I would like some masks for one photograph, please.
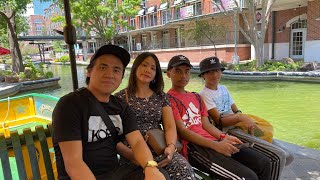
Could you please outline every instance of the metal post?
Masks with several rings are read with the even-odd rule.
[[[239,56],[237,54],[237,10],[235,7],[234,12],[234,56],[232,58],[232,64],[239,64]]]
[[[40,44],[36,44],[38,45],[40,60],[41,63],[42,61],[42,56]]]
[[[76,61],[74,45],[76,42],[76,32],[75,28],[72,24],[71,18],[70,5],[69,0],[64,0],[64,7],[65,15],[66,25],[64,28],[64,39],[67,44],[68,44],[69,48],[69,53],[71,69],[73,85],[73,88],[74,92],[77,88],[78,90],[78,82],[76,65]]]

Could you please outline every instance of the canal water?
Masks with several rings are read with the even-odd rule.
[[[222,80],[220,83],[227,86],[238,107],[244,113],[254,114],[267,120],[273,124],[275,133],[275,138],[292,143],[311,148],[320,149],[320,101],[319,97],[320,91],[320,84],[311,83],[268,81],[239,81]],[[38,92],[60,97],[72,91],[72,79],[69,65],[49,65],[49,70],[53,71],[54,75],[62,78],[59,82],[61,88],[57,89],[49,89],[39,90]],[[199,92],[204,85],[203,80],[196,75],[192,75],[190,82],[186,89],[190,91]],[[86,75],[85,66],[77,66],[79,87],[85,86],[85,79]],[[130,70],[127,70],[122,83],[117,91],[126,87]],[[164,73],[165,87],[166,92],[171,86],[171,81]]]

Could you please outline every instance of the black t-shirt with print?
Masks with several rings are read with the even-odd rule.
[[[91,91],[84,89],[79,91],[73,92],[66,95],[60,99],[55,108],[53,114],[53,142],[56,158],[57,167],[59,179],[69,179],[65,169],[61,152],[58,143],[59,142],[81,140],[83,149],[83,160],[94,174],[96,176],[112,170],[118,165],[116,146],[116,139],[112,137],[110,132],[104,123],[94,103],[89,100],[89,96],[92,96]],[[131,108],[122,100],[111,95],[108,103],[101,103],[101,104],[109,115],[119,134],[120,139],[123,139],[125,135],[138,129],[137,127],[136,118]]]

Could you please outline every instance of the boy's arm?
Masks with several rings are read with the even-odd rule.
[[[75,141],[69,141],[59,142],[59,146],[62,154],[65,167],[66,171],[72,180],[73,179],[78,180],[82,179],[86,179],[90,180],[90,179],[94,180],[95,178],[93,174],[87,165],[83,160],[82,155],[82,142],[79,140]]]
[[[221,123],[222,127],[224,127],[236,124],[237,123],[241,122],[239,116],[240,115],[235,114],[232,114],[228,115],[221,117]],[[213,109],[208,110],[208,113],[211,118],[215,121],[216,125],[219,125],[220,124],[219,120],[220,116],[220,114],[216,108],[211,108]]]
[[[208,117],[204,116],[202,116],[201,119],[203,129],[205,130],[211,135],[217,139],[220,139],[221,134],[222,134],[224,133],[210,123],[208,119]]]
[[[197,145],[209,148],[214,149],[213,147],[217,145],[217,142],[215,141],[210,140],[188,129],[187,129],[182,121],[183,120],[177,120],[175,121],[177,129],[179,136],[187,141]]]
[[[182,120],[175,120],[176,124],[179,135],[180,136],[187,141],[200,146],[212,149],[220,153],[230,157],[233,154],[239,151],[238,148],[237,148],[231,144],[229,140],[219,141],[214,141],[206,138],[186,128],[183,123]]]

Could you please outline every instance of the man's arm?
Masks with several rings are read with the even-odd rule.
[[[128,142],[132,149],[134,156],[136,160],[144,170],[145,174],[145,179],[158,179],[160,180],[165,179],[165,178],[162,173],[160,173],[159,169],[154,167],[145,167],[148,161],[154,160],[153,159],[153,157],[149,149],[140,132],[141,131],[136,130],[129,133],[125,136]]]
[[[119,154],[126,159],[131,161],[137,164],[137,162],[135,160],[134,155],[131,149],[121,142],[119,142],[116,147]]]
[[[72,180],[85,179],[90,180],[94,180],[95,178],[93,174],[89,168],[83,160],[82,155],[82,142],[77,140],[78,141],[68,141],[60,142],[58,143],[62,154],[65,167],[66,171]]]

